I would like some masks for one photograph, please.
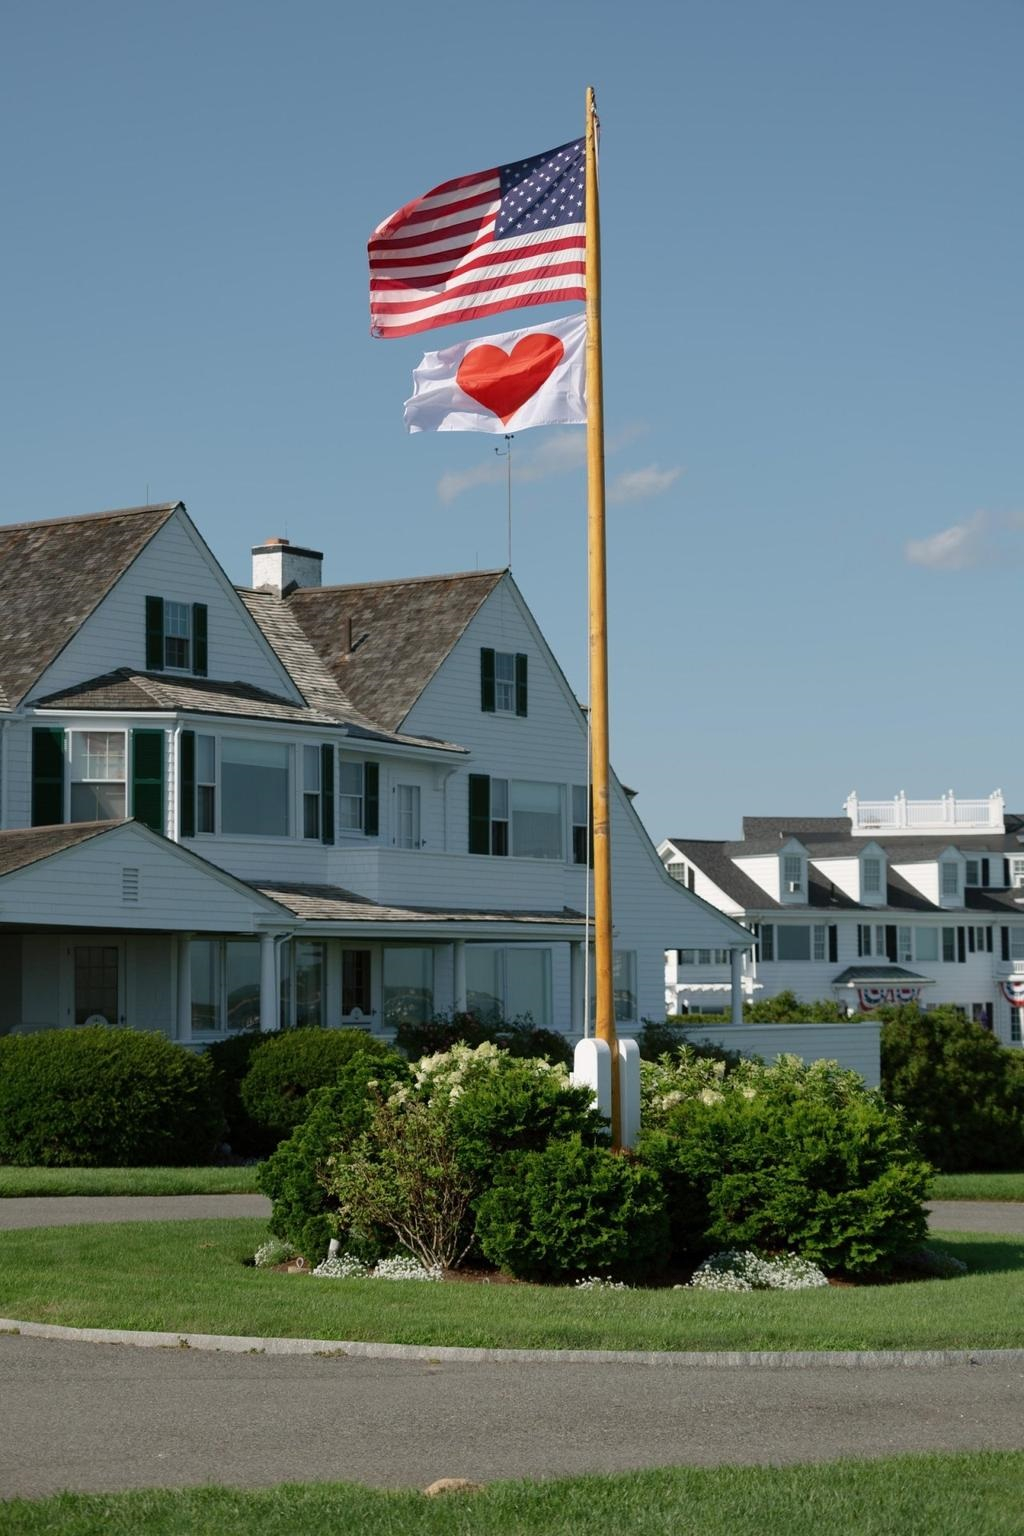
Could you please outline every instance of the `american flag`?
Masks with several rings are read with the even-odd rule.
[[[585,141],[581,139],[516,163],[450,180],[403,207],[378,226],[369,242],[371,335],[401,336],[529,305],[585,298]]]

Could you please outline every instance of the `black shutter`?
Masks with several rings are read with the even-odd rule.
[[[158,729],[136,729],[131,732],[131,813],[135,819],[152,830],[161,834],[165,831],[164,814],[164,766],[165,732]]]
[[[1003,857],[1003,883],[1004,887],[1010,887],[1010,866],[1008,857]]]
[[[495,653],[493,648],[481,648],[480,655],[481,677],[481,708],[483,712],[495,712],[496,706],[495,681]]]
[[[468,846],[470,854],[490,854],[490,779],[487,775],[469,774],[469,815]]]
[[[838,938],[837,925],[831,923],[828,927],[828,958],[830,963],[836,963],[838,960]]]
[[[333,844],[335,839],[334,810],[335,751],[333,745],[321,743],[321,839],[326,844]]]
[[[993,952],[993,929],[991,925],[987,926],[985,931],[986,935],[986,950],[989,954]]]
[[[158,596],[147,596],[145,600],[145,650],[147,671],[159,671],[164,669],[164,599]]]
[[[195,603],[192,606],[192,671],[194,675],[204,677],[208,675],[208,641],[207,604]]]
[[[195,836],[196,824],[196,807],[195,732],[191,730],[183,730],[180,739],[179,764],[179,836],[183,838]]]
[[[377,836],[379,832],[379,765],[375,762],[365,762],[364,767],[364,834],[368,836]]]
[[[988,858],[982,858],[981,863],[981,883],[983,887],[988,887],[990,883],[990,862]]]
[[[1010,958],[1009,929],[1005,924],[1000,927],[1001,943],[1001,958],[1003,962],[1008,962]]]
[[[32,762],[31,825],[36,826],[61,824],[64,820],[64,728],[37,727],[32,729]]]
[[[975,953],[975,937],[974,926],[970,925],[967,929],[968,948],[971,953]]]
[[[963,926],[958,926],[956,930],[957,938],[957,959],[958,963],[965,963],[966,959],[965,931]]]
[[[886,925],[885,932],[886,957],[888,961],[895,964],[898,960],[898,933],[896,925]]]
[[[527,688],[528,658],[526,654],[517,653],[515,657],[515,707],[517,716],[527,717]]]
[[[859,958],[863,957],[863,925],[859,924],[857,926],[857,954]]]

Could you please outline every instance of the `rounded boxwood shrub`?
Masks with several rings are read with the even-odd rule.
[[[683,1059],[678,1065],[664,1061],[644,1070],[646,1128],[636,1149],[665,1185],[675,1258],[698,1257],[721,1247],[750,1247],[765,1251],[791,1249],[828,1270],[855,1274],[888,1270],[901,1253],[918,1245],[926,1233],[925,1199],[932,1169],[920,1158],[908,1120],[853,1073],[825,1060],[806,1065],[794,1057],[781,1057],[773,1065],[744,1061],[726,1076],[709,1063]]]
[[[354,1028],[330,1029],[303,1027],[265,1036],[253,1053],[241,1085],[241,1099],[246,1110],[256,1124],[273,1135],[275,1142],[288,1135],[305,1116],[307,1096],[313,1089],[333,1085],[341,1068],[358,1055],[368,1055],[386,1061],[396,1054],[387,1043]]]
[[[668,1228],[663,1187],[653,1170],[602,1147],[586,1146],[577,1139],[550,1142],[543,1150],[504,1157],[491,1186],[476,1202],[476,1240],[487,1259],[518,1278],[563,1283],[592,1276],[629,1280],[649,1279],[663,1266],[668,1250]]]
[[[159,1166],[209,1162],[221,1135],[223,1120],[210,1062],[160,1035],[99,1025],[0,1038],[0,1163],[51,1166]]]
[[[241,1098],[241,1083],[248,1070],[253,1052],[266,1042],[269,1036],[253,1030],[244,1030],[207,1045],[205,1053],[212,1066],[214,1079],[219,1092],[225,1123],[225,1138],[235,1156],[252,1157],[265,1155],[273,1149],[278,1138],[255,1122],[248,1112]]]
[[[917,1136],[923,1153],[942,1171],[1016,1170],[1024,1166],[1024,1083],[1019,1052],[1003,1047],[992,1034],[950,1006],[921,1011],[916,1004],[878,1010],[884,1019],[880,1040],[882,1088],[887,1099],[902,1106],[918,1125]]]
[[[324,1258],[330,1238],[346,1236],[338,1216],[339,1199],[323,1183],[329,1159],[345,1153],[368,1126],[378,1097],[386,1098],[395,1085],[409,1078],[409,1066],[393,1051],[388,1058],[364,1051],[355,1055],[338,1070],[335,1085],[313,1090],[306,1099],[306,1115],[294,1131],[257,1170],[257,1187],[274,1202],[268,1228],[313,1264]]]

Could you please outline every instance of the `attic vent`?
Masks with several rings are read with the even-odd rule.
[[[127,904],[137,904],[139,900],[140,874],[138,867],[122,867],[122,903]]]

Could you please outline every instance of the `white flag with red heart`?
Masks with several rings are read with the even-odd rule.
[[[586,319],[582,312],[538,326],[473,340],[440,351],[428,352],[413,373],[413,395],[405,404],[405,423],[408,431],[476,431],[503,434],[540,426],[586,423],[585,378]]]

